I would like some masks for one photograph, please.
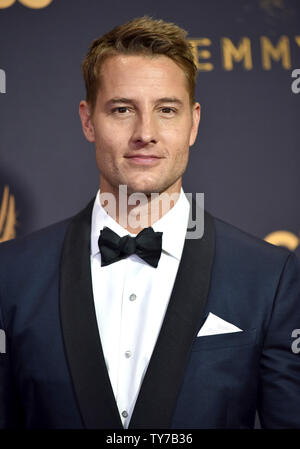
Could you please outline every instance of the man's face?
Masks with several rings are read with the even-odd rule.
[[[188,162],[189,148],[195,141],[200,117],[200,105],[197,103],[191,107],[184,71],[167,56],[150,57],[139,55],[115,55],[104,61],[101,72],[100,86],[94,111],[91,116],[89,105],[83,100],[80,104],[80,113],[84,134],[90,142],[95,142],[97,164],[100,172],[100,190],[117,194],[120,183],[127,185],[127,193],[140,192],[147,194],[154,192],[179,192],[181,185],[181,177],[185,170]]]

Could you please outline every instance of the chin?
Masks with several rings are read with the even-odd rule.
[[[150,183],[140,182],[141,183],[135,182],[131,183],[127,183],[127,192],[128,194],[137,193],[142,193],[146,195],[150,195],[153,192],[160,192],[159,186],[155,183],[154,182]]]
[[[163,185],[160,183],[155,182],[157,183],[152,182],[154,183],[150,183],[144,184],[146,183],[136,184],[128,184],[127,189],[129,194],[130,193],[143,193],[147,195],[149,195],[152,193],[159,193],[159,194],[165,191],[168,187],[168,185]]]

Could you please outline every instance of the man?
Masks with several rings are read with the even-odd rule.
[[[2,244],[0,250],[0,326],[6,334],[6,352],[1,354],[0,377],[0,426],[36,428],[253,428],[257,409],[264,428],[285,428],[300,427],[300,359],[295,348],[295,333],[300,326],[300,264],[295,255],[284,248],[278,248],[249,235],[205,212],[203,235],[195,239],[186,237],[195,203],[189,203],[182,189],[182,177],[187,165],[190,147],[196,138],[200,116],[200,105],[193,101],[196,69],[184,31],[172,24],[143,17],[116,28],[93,42],[82,66],[88,97],[80,103],[79,111],[84,134],[89,141],[94,143],[100,176],[100,190],[87,207],[76,216],[21,239]],[[176,198],[161,212],[159,198]],[[141,199],[140,206],[128,200],[133,193]],[[113,209],[126,199],[126,207]]]

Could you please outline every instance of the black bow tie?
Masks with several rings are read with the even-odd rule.
[[[152,227],[144,228],[135,238],[128,235],[121,237],[109,228],[108,227],[104,227],[100,234],[98,241],[99,248],[101,255],[101,266],[105,266],[125,258],[135,253],[138,256],[152,266],[156,268],[160,259],[162,247],[162,232],[155,232]]]

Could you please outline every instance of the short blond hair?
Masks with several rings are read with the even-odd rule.
[[[156,20],[145,15],[144,17],[136,18],[125,24],[116,27],[107,33],[92,42],[87,54],[82,62],[81,66],[86,88],[86,100],[93,111],[95,106],[100,82],[101,67],[105,59],[111,56],[119,54],[130,55],[141,55],[150,56],[163,55],[172,59],[184,72],[186,77],[189,96],[191,105],[195,103],[194,96],[197,73],[197,68],[195,64],[191,46],[186,38],[187,32],[173,23],[169,23],[160,19]]]

